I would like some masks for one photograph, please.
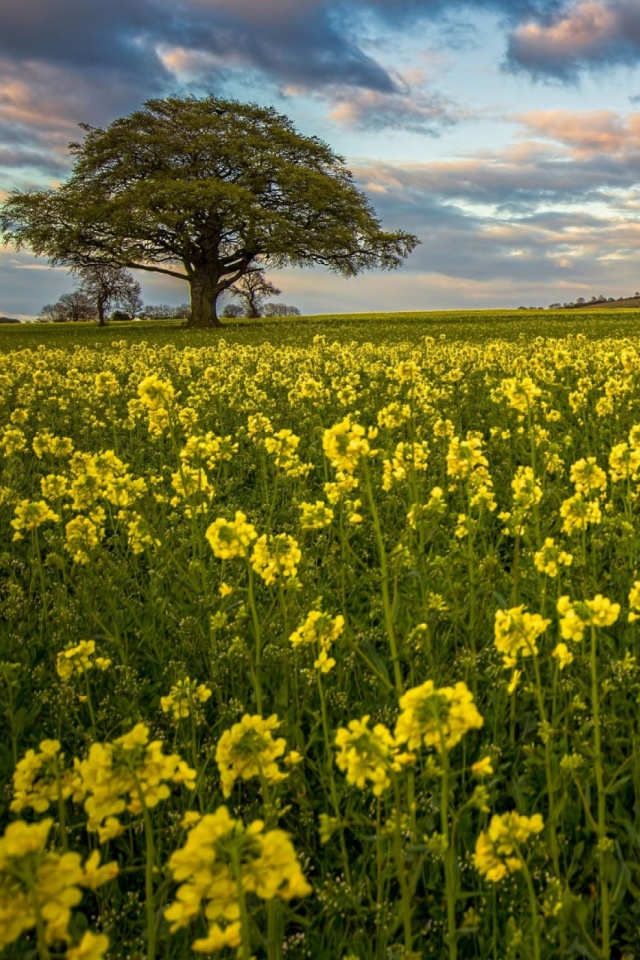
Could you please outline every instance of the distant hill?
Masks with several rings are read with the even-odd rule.
[[[560,304],[551,304],[548,309],[587,310],[591,311],[595,309],[606,310],[620,308],[640,308],[640,295],[631,297],[614,299],[614,298],[590,301],[579,302]]]
[[[591,309],[612,309],[625,307],[630,308],[640,308],[640,297],[630,297],[628,298],[620,298],[612,301],[589,303],[581,306]]]
[[[0,316],[0,323],[20,323],[21,321],[15,318],[11,318],[3,316]]]

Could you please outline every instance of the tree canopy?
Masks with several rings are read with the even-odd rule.
[[[55,190],[13,191],[0,209],[0,227],[7,243],[27,247],[54,263],[77,266],[112,265],[157,272],[188,281],[191,293],[191,327],[213,326],[218,323],[216,305],[219,296],[253,268],[319,264],[347,278],[371,268],[396,269],[419,241],[406,231],[384,232],[366,195],[357,188],[343,158],[317,137],[302,136],[287,117],[272,109],[211,96],[146,100],[144,107],[102,129],[82,124],[85,140],[69,145],[76,161],[69,179]]]

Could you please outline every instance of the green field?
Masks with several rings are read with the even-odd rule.
[[[37,345],[69,347],[75,344],[96,347],[111,343],[115,335],[129,343],[149,340],[154,343],[172,343],[178,346],[206,346],[222,335],[229,343],[250,344],[266,341],[297,345],[307,344],[318,332],[334,340],[412,341],[423,336],[443,337],[476,342],[494,338],[560,337],[581,332],[590,339],[635,336],[640,329],[640,309],[621,309],[603,314],[603,310],[534,310],[454,311],[326,315],[250,320],[223,321],[225,328],[208,331],[183,330],[183,321],[143,321],[111,323],[99,330],[94,322],[85,323],[0,325],[0,351],[33,348]]]
[[[640,958],[640,533],[640,311],[590,311],[379,314],[227,322],[223,329],[193,333],[174,322],[0,326],[0,778],[0,949],[9,960],[178,960],[205,955],[248,960],[521,960]]]

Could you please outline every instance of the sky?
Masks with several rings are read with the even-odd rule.
[[[290,117],[303,134],[319,136],[344,157],[386,228],[410,230],[422,241],[397,272],[368,272],[348,281],[319,269],[283,269],[270,277],[283,290],[280,299],[310,313],[492,308],[540,305],[594,296],[631,296],[640,286],[640,0],[301,0],[111,0],[108,4],[71,0],[6,0],[0,5],[0,201],[12,190],[54,188],[71,174],[69,142],[82,137],[78,123],[104,126],[140,107],[148,97],[209,93],[273,106]],[[74,286],[68,272],[26,252],[0,245],[0,314],[27,319]],[[146,273],[140,275],[145,302],[178,304],[189,300],[186,283]]]

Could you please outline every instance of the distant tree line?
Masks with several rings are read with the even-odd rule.
[[[143,305],[140,285],[128,270],[108,264],[74,267],[69,271],[75,279],[77,288],[71,293],[62,295],[57,302],[43,305],[38,317],[44,322],[76,322],[97,319],[100,326],[104,326],[109,312],[113,310],[112,319],[128,320],[140,315]]]
[[[72,322],[98,320],[98,325],[104,325],[110,311],[110,319],[119,321],[132,320],[137,317],[144,319],[181,319],[189,322],[191,315],[191,306],[186,302],[177,307],[168,304],[144,305],[140,285],[127,270],[109,265],[73,268],[70,272],[76,279],[77,289],[71,293],[63,294],[56,303],[44,305],[38,315],[42,322]],[[228,318],[271,316],[269,317],[301,315],[297,307],[278,302],[267,302],[267,297],[280,295],[281,291],[269,281],[261,270],[253,270],[228,290],[228,295],[240,302],[227,304],[221,315]]]
[[[583,297],[578,297],[575,301],[551,303],[547,309],[559,309],[578,308],[595,304],[617,302],[623,301],[626,299],[631,299],[640,298],[640,291],[636,291],[632,296],[626,298],[622,297],[617,298],[611,297],[606,297],[602,294],[598,296],[593,296],[588,300]]]

